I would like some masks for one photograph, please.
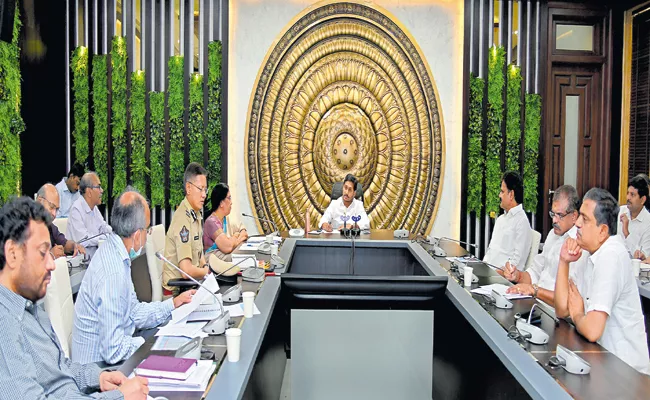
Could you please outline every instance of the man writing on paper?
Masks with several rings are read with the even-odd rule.
[[[84,240],[82,243],[86,249],[88,256],[92,258],[99,245],[100,240],[105,240],[107,235],[112,232],[111,228],[105,221],[98,207],[102,202],[103,189],[98,175],[93,172],[88,172],[81,178],[80,185],[80,189],[81,197],[76,200],[71,207],[68,221],[67,232],[68,238],[78,243]]]
[[[552,209],[549,214],[553,222],[553,229],[549,233],[544,243],[542,252],[535,256],[532,264],[527,271],[521,271],[507,263],[503,272],[497,269],[497,272],[517,285],[508,288],[507,292],[528,295],[538,298],[550,305],[554,305],[554,295],[555,283],[561,248],[566,238],[571,237],[575,238],[577,229],[574,225],[578,217],[580,199],[575,188],[569,185],[563,185],[555,190],[552,203]]]
[[[210,271],[206,263],[203,251],[203,208],[207,195],[207,171],[199,164],[194,162],[187,165],[184,175],[184,189],[185,197],[174,213],[166,235],[164,256],[182,270],[197,280],[203,279]],[[174,294],[172,287],[167,284],[170,279],[187,278],[170,266],[165,263],[163,271],[163,292],[166,297]]]
[[[319,224],[319,228],[331,233],[333,229],[338,229],[344,225],[341,220],[341,216],[346,215],[350,217],[355,216],[361,216],[361,220],[357,223],[360,230],[370,229],[370,223],[362,201],[355,199],[355,195],[357,184],[357,180],[355,176],[351,174],[347,174],[344,180],[342,197],[332,201],[321,218]],[[347,224],[350,228],[355,223],[350,219]]]
[[[3,328],[0,338],[0,399],[124,399],[129,400],[144,399],[149,392],[146,378],[127,379],[121,372],[102,372],[96,364],[82,365],[66,358],[48,317],[42,306],[36,303],[45,296],[55,263],[50,251],[51,247],[48,229],[52,219],[41,205],[26,197],[9,200],[0,210],[0,323]]]
[[[620,207],[618,227],[617,231],[623,240],[628,251],[634,258],[643,260],[648,255],[650,255],[650,213],[645,206],[648,201],[648,185],[646,180],[640,176],[636,176],[630,180],[627,192],[627,205]]]
[[[73,240],[68,240],[64,234],[60,232],[58,228],[54,223],[49,226],[52,249],[52,253],[55,258],[61,257],[67,255],[75,255],[78,253],[85,254],[85,249],[82,245],[76,244]],[[46,210],[55,218],[59,207],[59,194],[55,187],[51,184],[47,183],[41,187],[37,193],[37,202],[43,205]]]
[[[576,239],[567,238],[561,250],[555,289],[555,308],[557,317],[562,318],[570,316],[578,332],[591,342],[597,342],[609,351],[640,372],[650,374],[650,366],[645,326],[637,284],[628,253],[622,240],[616,233],[619,208],[613,196],[604,189],[592,188],[585,194],[576,225],[578,230]],[[570,270],[575,269],[576,281],[569,281]],[[583,249],[586,253],[578,263],[574,263],[582,257]]]
[[[504,173],[501,183],[501,190],[499,196],[501,200],[500,207],[506,212],[498,217],[493,232],[488,249],[484,257],[484,261],[497,267],[503,267],[508,263],[516,267],[525,265],[529,254],[532,240],[531,228],[522,206],[524,194],[522,177],[516,172],[511,171]]]
[[[135,329],[153,328],[169,318],[173,309],[191,301],[191,296],[196,291],[188,291],[177,297],[162,302],[144,303],[138,301],[131,278],[131,261],[139,256],[145,245],[150,221],[149,208],[144,198],[132,188],[128,188],[117,198],[111,214],[111,223],[115,233],[109,235],[106,242],[97,252],[90,264],[82,282],[76,301],[71,353],[73,360],[85,364],[99,361],[114,364],[131,356],[144,342],[143,337],[132,337]]]

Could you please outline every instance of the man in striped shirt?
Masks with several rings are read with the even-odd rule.
[[[82,365],[66,358],[48,317],[39,301],[44,297],[55,265],[52,253],[48,226],[52,220],[42,205],[26,197],[11,200],[0,209],[0,324],[2,331],[0,338],[0,399],[144,399],[149,392],[146,378],[127,379],[121,372],[102,372],[96,364]]]
[[[131,278],[131,261],[139,256],[145,244],[150,220],[149,208],[145,199],[132,188],[128,188],[117,198],[111,214],[111,224],[113,231],[94,256],[83,279],[75,305],[75,315],[72,340],[71,356],[73,360],[84,364],[101,361],[113,364],[128,358],[144,343],[143,337],[133,337],[135,329],[145,329],[157,326],[169,319],[173,309],[191,301],[193,290],[162,302],[143,303],[138,301]]]

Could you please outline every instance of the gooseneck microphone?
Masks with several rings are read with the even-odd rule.
[[[213,296],[219,306],[220,312],[219,316],[208,323],[202,330],[205,332],[217,335],[225,332],[229,324],[230,316],[229,312],[225,311],[218,297],[214,293],[201,283],[188,274],[166,258],[159,251],[154,254],[157,258],[171,266],[196,284],[202,288],[203,288]]]
[[[471,246],[475,248],[479,247],[475,244],[459,240],[454,239],[447,237],[442,237],[438,240],[441,241],[443,240],[455,242],[461,244],[462,244]]]
[[[103,232],[96,235],[89,237],[85,237],[80,240],[77,242],[75,243],[80,244],[90,240],[103,235],[107,235],[107,233]]]
[[[275,229],[275,232],[270,233],[273,235],[279,235],[279,230],[277,226],[273,221],[266,219],[258,217],[244,213],[242,213],[242,216],[251,218],[266,222],[272,224]]]

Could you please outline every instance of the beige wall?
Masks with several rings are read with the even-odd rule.
[[[419,46],[431,70],[440,98],[446,146],[442,192],[437,215],[434,222],[432,232],[437,236],[458,237],[460,230],[460,201],[462,142],[462,68],[463,46],[463,2],[458,0],[378,0],[373,3],[387,10],[409,31]],[[252,213],[247,186],[245,168],[245,129],[249,99],[262,61],[287,24],[298,14],[317,2],[304,0],[230,0],[229,89],[228,97],[229,111],[228,130],[229,134],[228,143],[229,154],[228,181],[233,199],[232,215],[237,216],[243,212]],[[253,220],[243,221],[251,233],[258,232]]]

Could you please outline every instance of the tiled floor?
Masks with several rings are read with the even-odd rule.
[[[286,364],[284,376],[280,396],[280,400],[291,400],[291,360],[289,359]]]

